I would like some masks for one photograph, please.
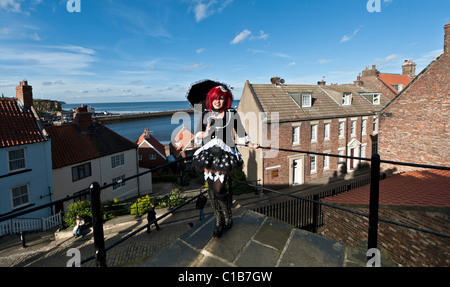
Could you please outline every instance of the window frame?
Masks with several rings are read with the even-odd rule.
[[[324,140],[330,140],[330,138],[331,124],[329,123],[324,123]]]
[[[125,181],[122,181],[126,178],[125,175],[121,175],[112,179],[112,183],[114,183],[112,187],[113,191],[114,191],[123,187],[127,184],[126,183]],[[118,182],[119,181],[121,182]]]
[[[92,176],[92,167],[90,162],[79,165],[75,166],[74,165],[71,169],[72,178],[72,182],[75,182]],[[80,177],[80,170],[84,171],[83,172],[83,177]],[[76,171],[76,179],[75,176],[74,171]],[[88,169],[85,168],[88,167]]]
[[[342,98],[341,102],[342,106],[351,106],[352,100],[352,94],[350,93],[344,93],[342,94]]]
[[[316,173],[317,171],[317,156],[315,155],[311,155],[310,158],[310,173]]]
[[[292,126],[292,145],[299,145],[300,143],[300,126]],[[297,135],[297,141],[294,140],[295,135]],[[298,131],[297,133],[295,132]]]
[[[318,125],[316,124],[312,124],[310,125],[311,127],[310,136],[311,142],[316,142],[318,141],[317,136]]]
[[[30,203],[29,184],[24,184],[17,186],[13,187],[10,189],[11,195],[11,200],[12,208],[15,209],[19,208],[26,205]],[[15,188],[16,189],[22,188],[25,187],[26,194],[14,195]],[[21,203],[17,205],[15,205],[15,199],[20,198],[18,197],[23,197],[26,196],[26,202]],[[18,189],[17,191],[19,191]]]
[[[19,171],[24,170],[27,168],[26,159],[26,152],[25,148],[21,148],[17,149],[14,149],[8,150],[7,154],[8,160],[8,171],[11,172],[15,172]],[[23,153],[23,158],[19,158],[11,159],[11,153],[16,152],[18,151],[22,151]],[[23,162],[23,166],[21,167],[12,169],[10,165],[14,162],[19,162],[17,161],[21,161]]]
[[[338,135],[339,139],[344,139],[345,137],[346,130],[345,132],[346,120],[344,119],[340,120],[339,119],[338,130]],[[341,123],[342,125],[342,135],[341,132]]]
[[[120,153],[122,154],[118,154],[111,156],[111,167],[112,169],[117,168],[121,166],[125,165],[125,158],[124,153]]]
[[[302,108],[310,108],[312,105],[312,94],[308,93],[302,93],[301,96],[301,100]],[[306,106],[305,104],[305,100],[304,102],[305,97],[307,99]]]

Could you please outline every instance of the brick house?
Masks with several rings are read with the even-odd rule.
[[[314,85],[286,85],[281,83],[279,77],[274,77],[271,84],[251,84],[248,80],[245,84],[238,109],[241,114],[242,121],[253,142],[257,142],[262,146],[269,146],[290,149],[362,157],[370,157],[372,150],[377,148],[378,117],[377,113],[389,100],[381,93],[352,85],[326,85],[324,81]],[[316,155],[312,155],[282,151],[270,151],[263,149],[253,150],[243,147],[239,147],[245,163],[244,170],[248,180],[253,181],[259,180],[265,187],[280,188],[305,184],[315,181],[329,181],[344,176],[346,171],[351,173],[358,169],[359,160],[341,159]]]
[[[362,76],[358,76],[356,81],[354,81],[355,86],[364,87],[368,89],[376,90],[382,93],[390,100],[391,100],[396,96],[415,78],[416,69],[416,65],[413,61],[409,60],[405,60],[405,62],[402,66],[402,74],[381,73],[377,70],[376,65],[372,65],[372,69],[369,69],[369,66],[366,66],[366,69],[362,71]]]
[[[54,198],[53,178],[51,160],[51,144],[46,132],[33,105],[33,97],[32,88],[27,81],[22,81],[16,88],[16,98],[0,98],[0,216],[34,206],[38,206],[52,202]],[[28,218],[43,218],[52,215],[53,208],[49,207],[21,216]]]
[[[379,217],[384,219],[435,232],[441,234],[450,234],[449,216],[450,206],[450,195],[448,191],[450,171],[434,170],[412,171],[395,175],[380,182],[379,209]],[[412,267],[431,266],[450,267],[450,243],[448,238],[380,221],[378,227],[378,248],[386,250],[389,259],[404,266]],[[362,244],[366,247],[368,238],[368,218],[352,213],[325,206],[323,206],[324,224],[319,234],[332,238],[352,247]],[[333,205],[364,213],[369,213],[370,186],[365,186],[336,196],[323,199],[322,201]]]
[[[379,153],[382,158],[396,161],[445,166],[449,166],[450,160],[450,132],[449,128],[450,92],[450,23],[445,25],[444,52],[432,62],[401,92],[381,111],[379,139]],[[418,168],[402,166],[395,166],[400,171],[413,170]],[[382,166],[387,169],[393,166]]]
[[[195,151],[195,147],[193,142],[194,136],[184,125],[180,130],[175,136],[170,143],[169,146],[170,154],[174,158],[170,160],[177,160],[181,158],[185,158],[192,155]],[[178,164],[179,168],[184,169],[190,169],[191,165],[191,158],[183,161]]]
[[[139,165],[142,168],[146,168],[151,169],[162,165],[166,163],[167,161],[166,153],[165,148],[157,139],[153,137],[148,129],[145,129],[143,134],[141,135],[136,143],[138,145]]]
[[[52,126],[46,128],[51,139],[51,148],[55,196],[56,200],[82,192],[89,188],[91,182],[97,182],[103,185],[118,182],[111,187],[102,190],[101,197],[102,201],[117,199],[122,200],[151,191],[151,174],[123,182],[121,180],[136,174],[140,172],[137,157],[137,145],[121,136],[100,123],[93,121],[86,105],[76,109],[73,123],[59,126]]]

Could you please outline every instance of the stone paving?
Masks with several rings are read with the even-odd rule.
[[[13,235],[0,239],[0,267],[66,267],[67,263],[71,257],[67,255],[68,250],[72,248],[79,248],[82,260],[86,258],[91,257],[94,253],[94,244],[92,231],[82,237],[76,238],[72,236],[71,231],[56,232],[54,231],[42,232],[31,234],[26,236],[27,248],[23,248],[19,236]],[[195,218],[188,219],[175,222],[160,222],[161,231],[156,231],[152,225],[152,232],[147,233],[145,229],[127,240],[114,247],[107,252],[107,266],[132,266],[152,256],[164,247],[174,241],[184,232],[188,229],[187,225],[187,221],[195,221]],[[146,219],[141,219],[137,220],[131,217],[120,218],[122,222],[107,222],[104,227],[105,239],[105,247],[109,246],[132,231],[136,230],[148,223]],[[96,261],[92,260],[82,265],[84,267],[94,267]],[[157,211],[157,217],[166,211],[164,210]]]

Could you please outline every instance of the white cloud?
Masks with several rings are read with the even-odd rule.
[[[19,73],[34,71],[41,73],[45,71],[50,74],[52,73],[64,75],[87,74],[91,74],[91,72],[85,72],[96,59],[93,55],[95,51],[91,49],[75,46],[58,46],[48,47],[42,46],[40,47],[29,48],[22,50],[5,48],[0,50],[0,61],[5,61],[5,66],[9,65],[15,69]]]
[[[195,6],[190,8],[194,11],[196,22],[199,22],[215,14],[220,13],[235,0],[192,0],[191,3]]]
[[[333,61],[330,59],[320,59],[318,60],[319,64],[323,64],[328,63]]]
[[[267,40],[269,38],[269,34],[265,34],[263,30],[261,30],[259,34],[258,39]]]
[[[201,49],[197,49],[196,52],[198,54],[204,53],[203,52],[207,49],[203,48],[199,48]]]
[[[251,31],[245,29],[234,38],[230,43],[232,45],[234,45],[246,40],[251,34]]]
[[[13,12],[20,13],[21,11],[20,1],[14,0],[0,0],[0,9],[5,10],[9,12]]]
[[[353,33],[352,35],[348,36],[349,35],[344,35],[340,42],[343,43],[349,41],[359,32],[361,28],[357,28]]]
[[[389,55],[383,60],[387,61],[391,61],[401,57],[401,55],[396,54],[393,54]]]
[[[289,66],[297,66],[296,62],[292,62],[287,65]]]

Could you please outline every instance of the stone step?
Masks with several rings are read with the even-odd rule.
[[[175,241],[151,258],[140,264],[141,267],[281,267],[331,267],[354,266],[366,266],[366,259],[364,251],[354,248],[349,248],[337,241],[309,232],[295,228],[288,224],[252,211],[247,210],[239,216],[235,216],[232,229],[227,231],[218,239],[213,238],[214,219],[212,215],[206,218],[202,222],[183,234]]]

